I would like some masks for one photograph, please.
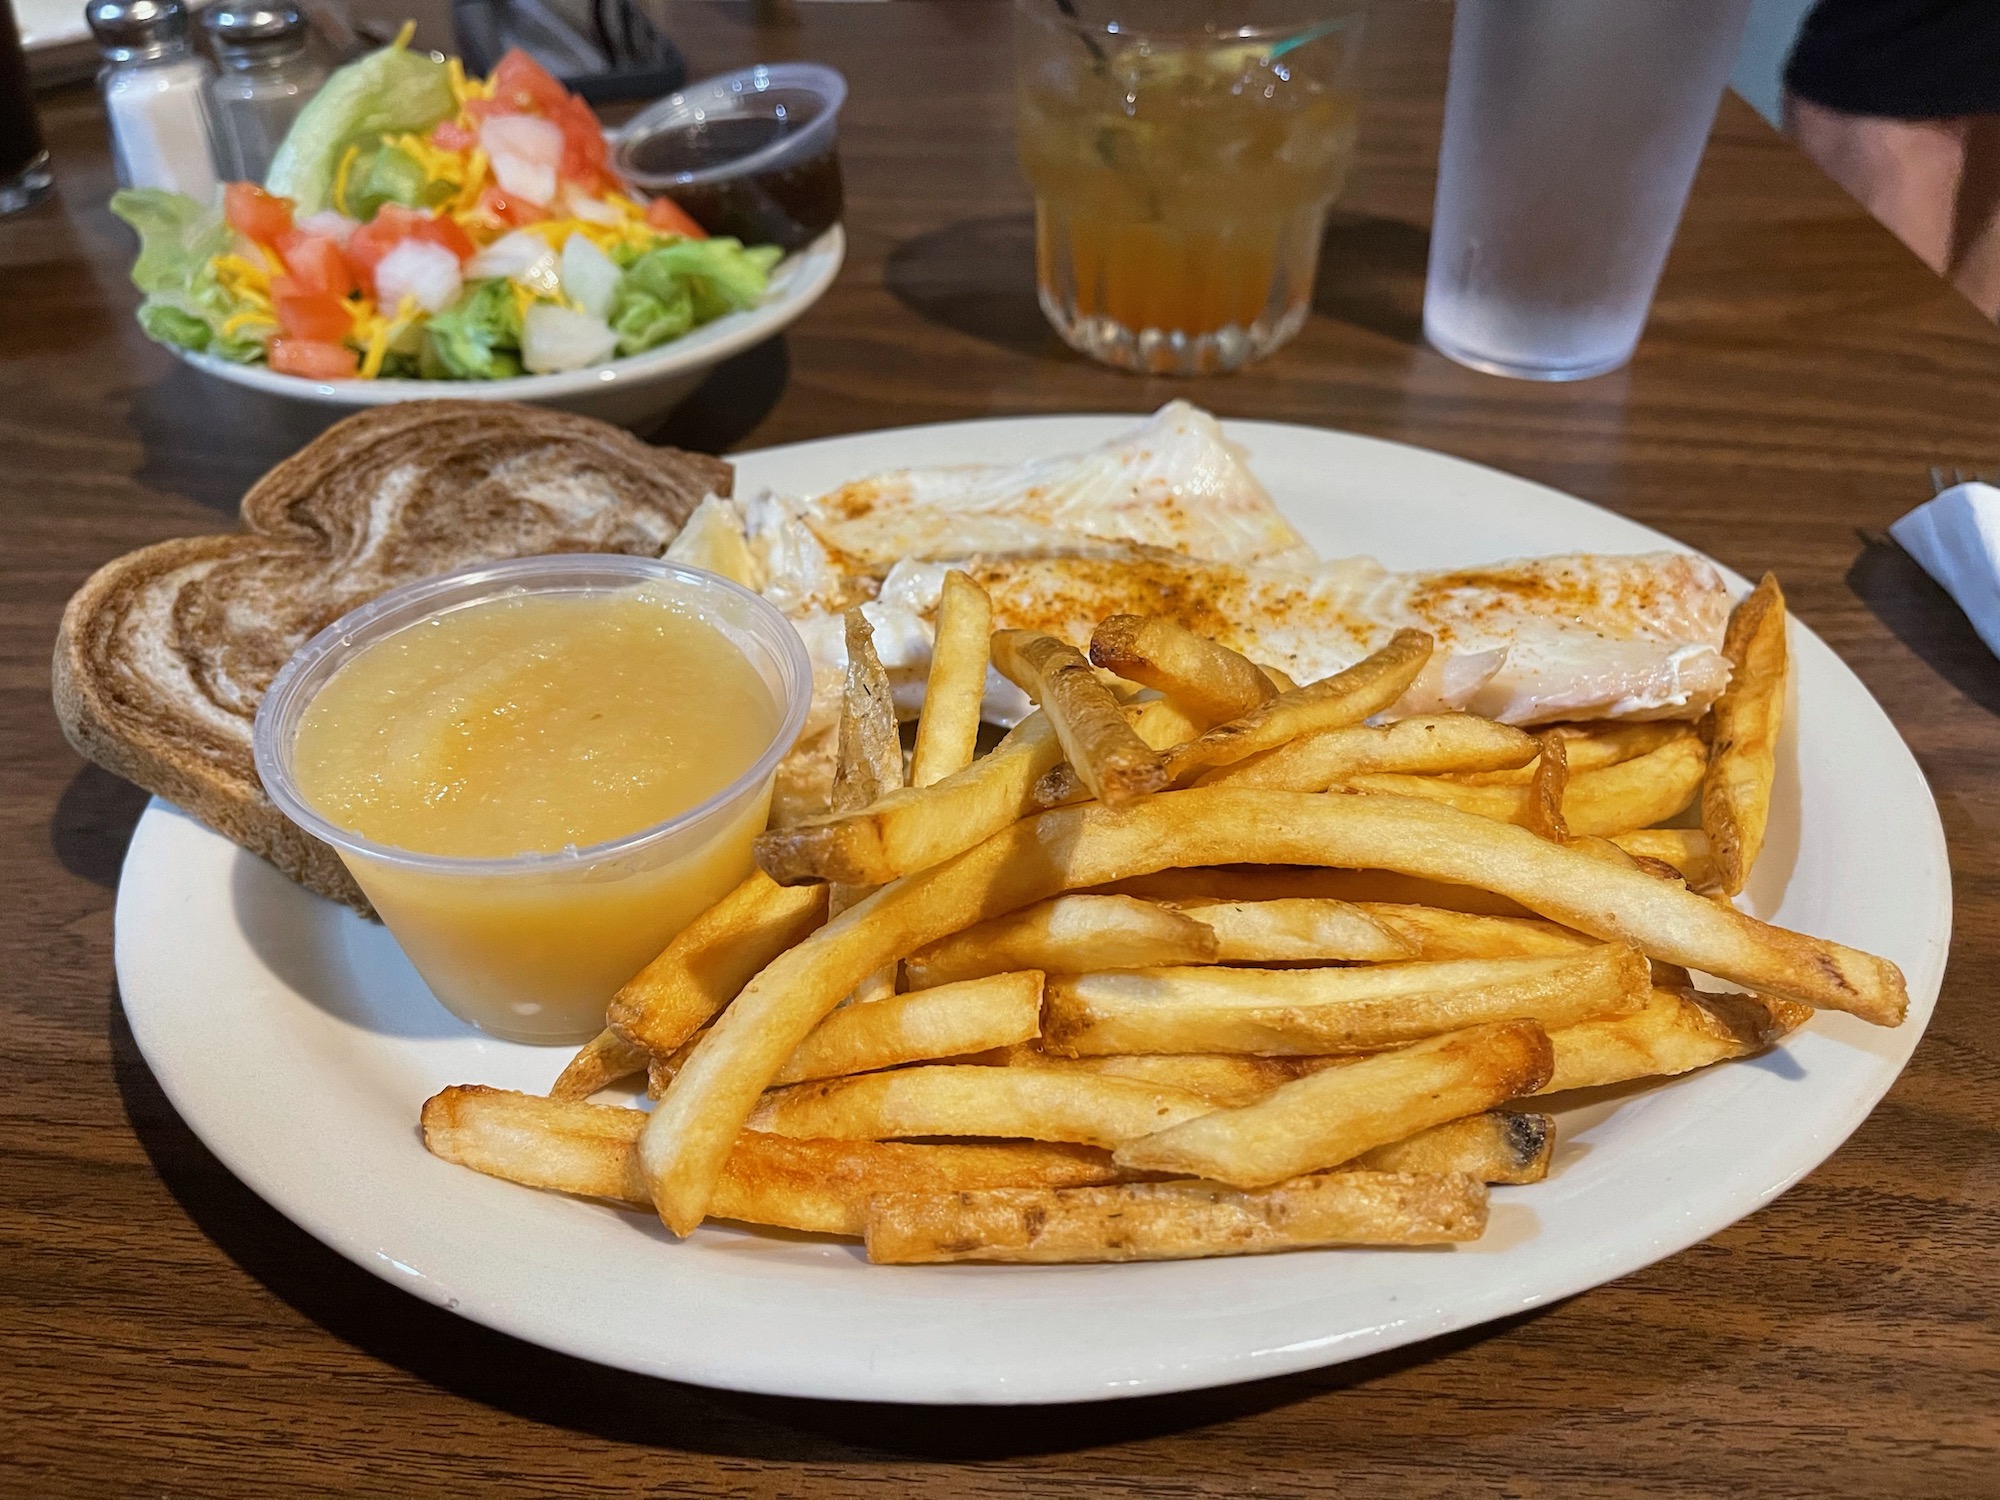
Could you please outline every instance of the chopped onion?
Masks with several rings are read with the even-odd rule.
[[[345,250],[353,233],[359,226],[357,221],[334,209],[325,209],[297,221],[296,227],[310,234],[331,239]]]
[[[526,115],[501,115],[488,118],[480,125],[480,146],[486,151],[491,169],[503,193],[539,205],[547,205],[556,195],[564,142],[561,130],[549,121]]]
[[[562,293],[598,319],[607,318],[622,274],[619,267],[594,243],[582,233],[572,233],[565,242],[561,258]]]
[[[522,364],[533,373],[550,373],[576,369],[608,360],[616,347],[617,335],[601,318],[554,304],[538,303],[528,308],[523,318],[521,340]]]
[[[437,313],[457,299],[463,282],[458,258],[451,250],[427,241],[407,238],[394,246],[376,266],[374,275],[378,305],[392,312],[406,295],[413,298],[426,313]]]
[[[570,215],[585,222],[615,227],[624,221],[618,211],[602,200],[571,186],[564,191],[565,204]]]
[[[555,297],[561,289],[557,254],[541,237],[517,229],[481,249],[466,266],[464,274],[471,279],[505,277],[520,283],[541,296]]]

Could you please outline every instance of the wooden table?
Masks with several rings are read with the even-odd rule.
[[[758,30],[741,6],[669,8],[697,72],[780,55],[822,58],[848,73],[849,263],[832,293],[788,335],[722,370],[669,426],[673,439],[725,449],[994,412],[1146,410],[1183,393],[1225,414],[1306,421],[1422,444],[1537,478],[1667,530],[1747,573],[1778,569],[1801,615],[1856,668],[1911,741],[1943,808],[1958,895],[1956,952],[1930,1035],[1886,1103],[1834,1159],[1766,1211],[1664,1264],[1533,1315],[1328,1371],[1199,1394],[1046,1411],[915,1411],[727,1395],[625,1376],[516,1343],[413,1300],[325,1250],[226,1174],[177,1117],[134,1047],[113,982],[111,912],[120,856],[144,797],[71,754],[48,709],[46,663],[60,605],[95,564],[143,542],[225,527],[246,483],[310,434],[311,422],[184,370],[137,334],[97,103],[86,89],[44,99],[61,199],[0,227],[0,609],[5,615],[0,759],[0,1493],[23,1496],[353,1494],[1017,1495],[1951,1495],[2000,1494],[2000,1025],[1990,993],[2000,961],[2000,666],[1880,529],[1927,494],[1926,466],[2000,461],[2000,337],[1736,100],[1725,104],[1647,338],[1630,370],[1576,386],[1532,386],[1470,374],[1421,346],[1417,321],[1443,68],[1446,13],[1425,5],[1386,15],[1377,32],[1362,169],[1328,242],[1317,315],[1294,345],[1251,372],[1194,386],[1124,377],[1066,354],[1035,311],[1026,198],[1012,159],[1006,12],[992,4],[812,6]]]

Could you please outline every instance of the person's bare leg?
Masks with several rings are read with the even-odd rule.
[[[1785,101],[1786,129],[1814,161],[1939,274],[1945,274],[1952,265],[1956,219],[1954,210],[1965,156],[1965,122],[1961,120],[1915,121],[1843,114],[1789,94]]]
[[[1969,120],[1965,138],[1965,161],[1956,202],[1955,234],[1949,274],[1957,288],[1989,318],[2000,317],[2000,115],[1983,115]]]

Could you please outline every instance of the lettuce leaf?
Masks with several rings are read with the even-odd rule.
[[[384,204],[392,202],[411,209],[436,207],[454,194],[455,185],[445,182],[433,183],[420,163],[409,152],[385,143],[361,150],[348,177],[340,202],[331,205],[362,223],[370,222]]]
[[[502,277],[473,282],[456,303],[427,320],[418,360],[421,375],[435,379],[501,379],[521,374],[519,314],[511,283]]]
[[[445,63],[394,43],[337,70],[300,113],[276,153],[264,183],[267,190],[293,200],[297,216],[303,217],[329,207],[339,164],[350,146],[372,146],[385,134],[424,133],[457,109]]]
[[[692,300],[693,324],[699,325],[758,304],[767,288],[769,271],[783,254],[775,245],[747,248],[731,237],[702,240],[672,239],[640,255],[627,266],[620,287],[648,294],[665,305],[671,305],[681,287]]]
[[[231,294],[216,280],[212,258],[230,247],[231,237],[218,209],[176,193],[155,189],[124,189],[112,195],[111,211],[138,231],[142,247],[130,273],[135,286],[147,294],[136,314],[142,329],[155,341],[247,364],[264,357],[263,341],[225,335],[223,329],[233,316],[249,310],[249,304]]]
[[[608,320],[618,336],[619,355],[631,355],[650,349],[686,333],[694,324],[694,300],[685,283],[675,283],[664,298],[630,283],[629,278],[621,278],[620,286],[614,297]]]

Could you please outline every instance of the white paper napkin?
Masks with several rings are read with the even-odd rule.
[[[2000,489],[1978,481],[1953,486],[1892,524],[1889,532],[1958,603],[1989,650],[2000,656]]]

